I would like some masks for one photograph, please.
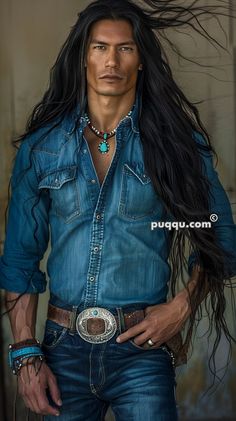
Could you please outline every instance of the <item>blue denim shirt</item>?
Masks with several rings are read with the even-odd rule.
[[[13,292],[41,293],[46,290],[46,276],[39,268],[39,264],[47,248],[50,236],[51,249],[47,264],[51,302],[56,305],[105,306],[110,307],[141,303],[148,305],[165,302],[167,298],[170,269],[168,258],[171,246],[172,232],[165,228],[152,231],[150,227],[152,221],[163,220],[163,204],[156,194],[151,181],[145,170],[138,125],[138,106],[136,102],[132,116],[123,119],[119,124],[116,135],[116,150],[105,179],[100,186],[86,140],[83,135],[83,130],[86,125],[85,119],[81,117],[79,126],[74,132],[76,112],[65,118],[60,125],[44,137],[49,127],[42,128],[26,138],[17,154],[12,177],[12,193],[4,251],[0,261],[0,287]],[[207,174],[212,184],[212,212],[217,213],[219,217],[217,225],[218,238],[226,250],[233,251],[236,256],[236,226],[234,225],[229,201],[214,169],[211,156],[205,154],[204,158]],[[189,259],[189,274],[195,261],[194,253]],[[195,132],[194,138],[204,143],[202,136]],[[232,267],[232,275],[236,275],[236,257]],[[165,215],[165,221],[172,221],[171,215]]]

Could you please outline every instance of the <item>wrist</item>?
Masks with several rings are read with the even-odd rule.
[[[9,345],[9,347],[13,350],[24,348],[28,346],[39,346],[40,348],[40,341],[35,338],[28,338],[23,340],[22,340]]]
[[[173,302],[174,304],[177,308],[181,318],[183,321],[187,320],[191,313],[191,308],[189,298],[187,291],[181,291],[174,297]]]
[[[40,358],[44,356],[43,352],[41,348],[40,343],[37,339],[33,338],[32,340],[31,338],[24,341],[21,341],[17,343],[11,344],[9,345],[8,356],[8,361],[9,365],[12,370],[13,374],[18,374],[19,371],[23,365],[23,361],[28,360],[28,359],[33,357]]]

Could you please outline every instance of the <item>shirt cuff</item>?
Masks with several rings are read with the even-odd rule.
[[[45,292],[47,283],[46,278],[46,274],[39,270],[33,271],[29,271],[13,267],[10,267],[3,262],[3,258],[0,261],[0,288],[11,292],[20,293],[41,293]]]

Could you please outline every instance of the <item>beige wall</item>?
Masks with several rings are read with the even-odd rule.
[[[45,90],[48,81],[49,71],[63,42],[79,11],[89,1],[43,0],[39,2],[27,0],[1,0],[0,5],[0,111],[0,154],[1,158],[0,179],[1,188],[0,193],[0,240],[3,241],[3,218],[7,197],[7,188],[13,153],[10,143],[12,135],[20,133],[23,129],[28,115]],[[212,141],[219,155],[219,173],[232,202],[236,202],[236,171],[235,110],[234,95],[235,91],[233,57],[221,51],[222,57],[217,61],[215,51],[201,39],[195,36],[196,45],[187,34],[175,34],[172,41],[178,41],[182,52],[191,59],[206,64],[218,65],[218,70],[202,68],[185,62],[178,63],[171,53],[171,61],[176,79],[191,101],[206,101],[199,106],[200,114],[212,137]],[[205,418],[222,414],[229,417],[233,414],[236,389],[234,382],[235,374],[235,355],[223,385],[208,402],[198,402],[199,396],[209,382],[209,376],[206,370],[206,337],[197,340],[194,353],[187,367],[180,368],[177,373],[179,404],[182,416]],[[47,301],[47,295],[40,296],[40,309],[38,319],[38,336],[42,335]],[[5,345],[11,340],[9,325],[5,319],[4,325]],[[12,386],[12,377],[6,367],[6,383],[9,391]],[[224,41],[216,27],[211,23],[211,33]],[[223,343],[219,355],[219,360],[224,360],[225,346]],[[229,22],[226,18],[223,23],[225,30],[229,32]],[[233,328],[232,315],[229,315],[229,322]],[[236,205],[231,206],[236,214]],[[202,321],[200,332],[205,327]],[[41,265],[45,267],[46,257]],[[232,51],[233,45],[228,48]],[[207,73],[213,74],[211,78]]]

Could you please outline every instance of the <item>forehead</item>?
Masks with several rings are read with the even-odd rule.
[[[120,20],[113,20],[105,19],[94,23],[91,28],[89,40],[90,42],[94,39],[98,39],[101,41],[117,42],[118,44],[122,40],[133,40],[133,30],[132,26],[130,22],[124,19]]]

